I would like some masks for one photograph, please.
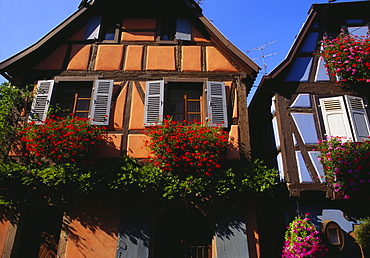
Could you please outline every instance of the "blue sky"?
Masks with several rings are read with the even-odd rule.
[[[263,1],[257,0],[204,0],[201,5],[204,15],[235,45],[252,59],[260,57],[263,53],[257,50],[247,51],[271,42],[264,50],[264,55],[275,54],[264,58],[268,73],[285,58],[288,51],[306,18],[311,5],[315,3],[327,3],[327,0],[267,0]],[[0,62],[33,44],[75,11],[81,0],[12,0],[0,0]],[[257,86],[264,72],[263,69],[254,84]],[[263,68],[263,60],[259,58],[254,61]],[[5,81],[0,75],[0,82]],[[340,0],[336,2],[346,2]]]

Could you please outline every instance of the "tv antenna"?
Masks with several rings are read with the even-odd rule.
[[[265,57],[273,56],[274,55],[278,54],[278,52],[273,53],[269,54],[265,54],[264,51],[265,48],[271,44],[277,42],[277,40],[270,42],[262,45],[258,47],[252,48],[254,49],[247,50],[247,54],[248,53],[252,51],[257,50],[261,51],[261,56],[256,58],[251,59],[253,60],[260,59],[261,57],[263,64],[264,70],[264,74],[267,74],[267,66],[265,62]]]

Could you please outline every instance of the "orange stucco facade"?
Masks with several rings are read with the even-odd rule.
[[[99,45],[98,48],[95,66],[95,70],[101,70],[106,71],[115,70],[119,70],[121,69],[124,50],[124,46],[122,45]]]
[[[87,45],[77,44],[72,46],[70,55],[69,62],[67,69],[72,70],[87,70],[90,56],[91,49],[91,45]]]
[[[67,238],[65,250],[65,257],[83,258],[88,257],[115,257],[117,242],[118,238],[117,234],[119,226],[119,213],[117,209],[109,205],[82,205],[74,208],[72,217],[66,227],[70,229],[67,233]],[[99,224],[95,222],[99,220]]]
[[[9,220],[1,220],[0,223],[0,254],[4,254],[4,250],[6,242],[8,235],[9,229],[11,224]]]
[[[202,71],[202,57],[201,46],[183,46],[182,48],[182,52],[181,67],[182,71],[198,71],[198,72]]]
[[[143,60],[144,52],[143,54],[144,48],[144,47],[140,45],[128,45],[126,49],[126,57],[123,70],[128,71],[141,71],[143,67]]]
[[[63,61],[64,63],[64,58],[67,52],[67,45],[61,45],[53,52],[33,69],[38,70],[57,70],[62,69]]]

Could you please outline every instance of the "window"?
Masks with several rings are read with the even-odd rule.
[[[165,104],[165,113],[171,116],[174,120],[179,121],[187,120],[188,121],[202,121],[202,83],[170,83],[167,89],[168,100]]]
[[[342,137],[356,141],[360,141],[368,138],[370,131],[368,116],[362,98],[346,95],[342,96],[333,97],[325,98],[320,98],[319,100],[324,124],[326,135],[331,136],[335,136]]]
[[[31,110],[29,120],[41,123],[46,119],[50,104],[54,106],[59,106],[61,110],[56,115],[64,117],[73,112],[75,116],[86,118],[90,118],[93,124],[102,125],[108,125],[109,119],[110,105],[113,86],[113,80],[81,81],[60,81],[48,80],[46,81],[39,81],[36,90],[36,95],[31,107]]]
[[[361,37],[362,36],[367,36],[369,33],[369,25],[364,23],[364,20],[360,19],[348,19],[347,21],[346,19],[346,24],[345,28],[347,33],[353,35]]]
[[[302,82],[306,82],[309,80],[310,72],[313,60],[313,58],[311,57],[297,57],[294,61],[292,66],[285,80],[285,81],[298,82],[298,81]]]
[[[87,40],[111,40],[118,41],[118,33],[119,35],[117,28],[118,28],[116,20],[112,17],[107,17],[103,18],[99,16],[97,17],[91,17],[87,22],[86,26],[85,37],[83,37]]]
[[[162,41],[166,41],[183,40],[190,41],[191,39],[191,23],[189,20],[182,18],[168,18],[168,17],[160,20],[159,29],[159,40]]]
[[[51,105],[58,105],[61,110],[55,114],[61,117],[65,117],[72,112],[75,116],[84,118],[88,118],[89,113],[89,109],[91,101],[91,96],[92,88],[90,82],[60,82],[55,92],[55,96],[52,100]]]
[[[145,112],[144,125],[152,125],[161,120],[165,114],[172,116],[174,120],[180,121],[185,120],[191,121],[195,120],[214,126],[220,126],[227,127],[227,121],[226,98],[224,82],[183,82],[166,82],[162,81],[149,81],[146,86],[145,107]]]
[[[323,232],[327,239],[329,244],[333,247],[337,248],[340,252],[343,248],[345,243],[344,238],[345,240],[344,234],[342,229],[336,222],[332,221],[325,220],[322,224],[322,232]]]

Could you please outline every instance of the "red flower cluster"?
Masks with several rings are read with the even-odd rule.
[[[214,171],[221,167],[220,162],[223,160],[228,140],[228,134],[220,127],[209,127],[201,125],[201,123],[183,121],[182,123],[173,121],[168,117],[162,123],[158,125],[146,128],[145,133],[152,139],[146,143],[151,151],[152,156],[150,158],[154,165],[160,168],[164,171],[174,171],[192,173],[192,174],[201,173],[211,177]]]
[[[40,164],[44,162],[64,163],[75,162],[87,163],[91,161],[93,152],[98,148],[103,136],[102,135],[105,131],[105,127],[92,125],[88,119],[76,117],[59,118],[61,117],[50,116],[41,124],[36,124],[35,122],[31,122],[28,127],[23,128],[21,132],[23,136],[21,139],[26,143],[26,150],[30,153],[25,153],[34,159]]]
[[[342,32],[338,37],[333,39],[325,38],[322,42],[323,46],[323,50],[321,54],[326,59],[326,66],[331,74],[334,76],[339,76],[342,81],[350,81],[354,82],[361,81],[365,81],[370,82],[370,37],[360,37],[352,35],[347,35]]]

